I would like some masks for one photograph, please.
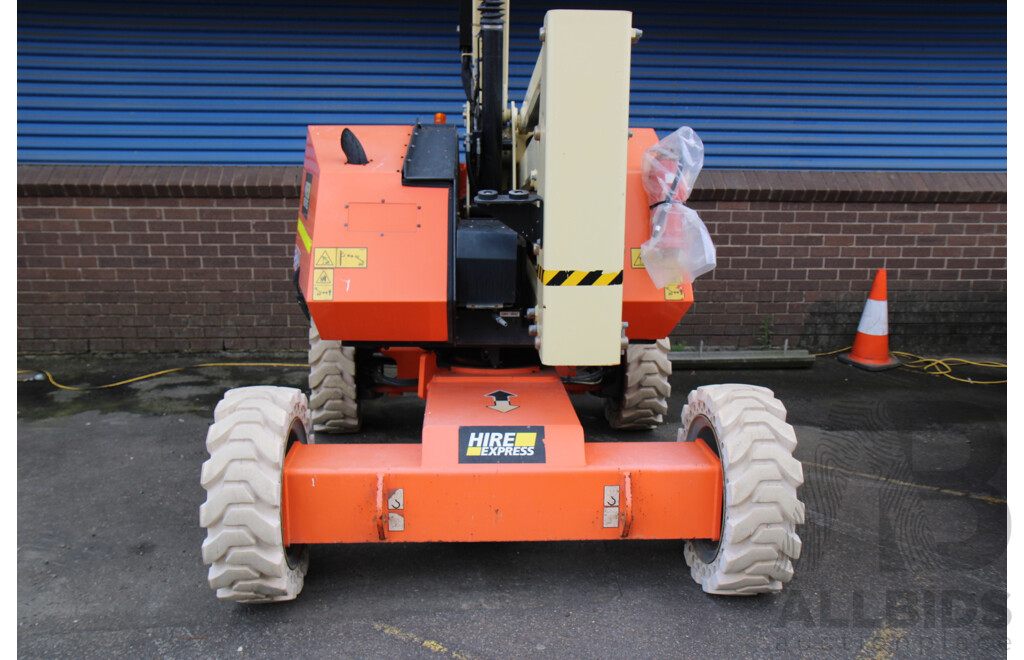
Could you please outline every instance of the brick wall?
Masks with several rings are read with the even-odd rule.
[[[790,346],[818,350],[837,349],[851,344],[876,270],[887,269],[889,300],[890,344],[894,350],[934,352],[953,351],[985,352],[1006,350],[1006,205],[989,203],[694,202],[717,244],[718,268],[695,283],[695,304],[677,330],[678,339],[693,347],[703,339],[711,346],[757,347],[770,340],[777,347],[788,339]]]
[[[18,351],[25,353],[62,352],[216,351],[282,350],[306,348],[308,326],[294,299],[294,289],[288,277],[292,263],[299,174],[294,168],[118,168],[39,168],[23,166],[19,167],[18,230]]]
[[[766,341],[817,350],[850,345],[875,268],[889,269],[891,343],[895,349],[938,352],[999,352],[1006,348],[1006,175],[758,172],[705,172],[691,200],[706,222],[718,248],[719,267],[695,283],[696,303],[675,332],[673,342],[724,348],[758,346]],[[295,303],[290,275],[300,174],[297,167],[124,167],[18,166],[18,350],[22,353],[82,352],[304,350],[307,323]]]

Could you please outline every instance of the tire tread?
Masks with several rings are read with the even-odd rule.
[[[293,599],[301,589],[308,562],[306,554],[293,566],[289,565],[282,535],[281,508],[281,484],[286,445],[294,419],[300,419],[308,439],[311,435],[312,426],[305,395],[297,389],[276,387],[248,387],[228,391],[216,408],[215,419],[207,434],[207,447],[211,457],[203,464],[201,483],[207,493],[207,499],[200,507],[200,524],[208,532],[202,547],[203,562],[210,565],[207,581],[221,599],[242,602],[265,602]]]
[[[346,347],[339,341],[321,339],[315,324],[311,322],[309,337],[309,365],[310,407],[314,432],[351,433],[359,431],[361,427],[361,417],[357,399],[355,353],[354,347]]]
[[[624,369],[624,390],[619,400],[606,399],[604,406],[605,417],[612,428],[618,430],[641,430],[652,429],[663,422],[663,416],[668,412],[668,400],[671,394],[670,376],[672,369],[669,357],[670,344],[668,338],[663,338],[652,344],[632,344],[627,348]]]
[[[728,595],[748,595],[780,591],[793,577],[793,561],[799,558],[803,546],[795,528],[804,522],[804,505],[798,498],[797,489],[803,482],[802,464],[792,456],[797,441],[792,427],[785,422],[787,411],[771,390],[759,386],[729,384],[700,387],[690,393],[682,414],[683,430],[679,437],[685,438],[690,425],[701,415],[710,422],[718,438],[724,475],[725,506],[721,540],[717,554],[709,563],[701,559],[693,542],[686,542],[684,555],[694,580],[708,593]]]

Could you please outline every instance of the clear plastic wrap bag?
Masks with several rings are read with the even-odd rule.
[[[669,202],[655,207],[652,211],[652,229],[651,238],[641,245],[640,252],[645,268],[657,288],[662,288],[671,285],[688,284],[701,275],[716,267],[716,252],[708,231],[696,211],[679,202]]]
[[[641,245],[640,251],[646,270],[657,288],[672,285],[687,284],[716,266],[716,251],[706,228],[696,211],[684,205],[703,165],[703,144],[698,135],[689,127],[682,127],[646,151],[642,160],[642,179],[651,207],[651,238]]]
[[[704,147],[700,138],[691,127],[682,127],[647,150],[642,157],[642,174],[644,187],[648,194],[649,204],[653,205],[665,201],[674,201],[685,202],[703,166],[704,158]]]

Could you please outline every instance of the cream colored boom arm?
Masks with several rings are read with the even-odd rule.
[[[623,341],[621,272],[623,266],[631,43],[637,36],[631,25],[630,11],[548,11],[541,34],[543,44],[515,127],[524,146],[519,154],[518,185],[535,189],[544,201],[544,228],[538,259],[537,297],[537,342],[542,363],[549,365],[618,365]]]

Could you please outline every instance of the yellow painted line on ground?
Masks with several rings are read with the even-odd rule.
[[[898,643],[907,633],[907,629],[896,629],[885,627],[876,630],[856,655],[857,660],[892,660],[897,657]]]
[[[849,470],[842,468],[804,461],[803,464],[809,466],[882,482],[889,483],[896,485],[925,490],[956,496],[980,500],[992,504],[1006,504],[1006,500],[990,496],[942,488],[898,480],[871,474]]]
[[[443,657],[452,658],[455,660],[472,660],[472,656],[453,650],[449,649],[439,642],[432,640],[422,638],[414,634],[403,631],[396,627],[391,625],[379,622],[373,622],[373,627],[377,630],[387,635],[401,640],[427,649]]]

